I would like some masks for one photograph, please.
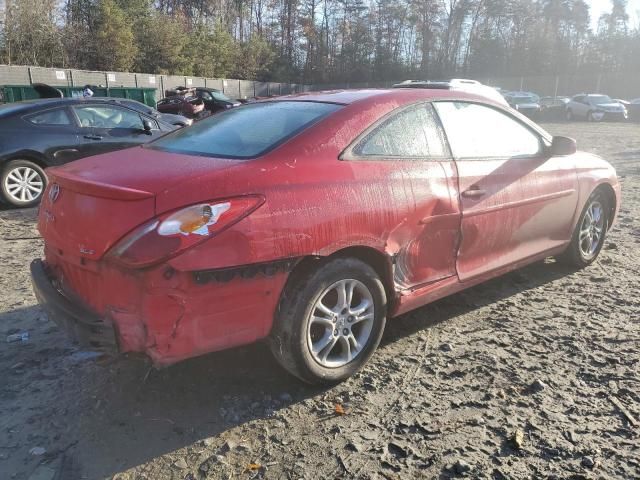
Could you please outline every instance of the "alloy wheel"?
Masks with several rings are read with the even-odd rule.
[[[318,298],[313,307],[307,330],[307,346],[314,360],[324,367],[331,368],[341,367],[349,363],[363,351],[369,342],[375,317],[374,312],[374,303],[372,294],[362,282],[354,279],[345,279],[334,283],[326,289]]]
[[[4,182],[5,192],[15,201],[24,203],[33,201],[40,197],[44,188],[44,181],[39,172],[34,169],[27,166],[18,166],[7,173]]]
[[[579,245],[580,251],[585,260],[589,260],[596,255],[601,240],[604,233],[604,223],[603,206],[599,201],[595,200],[589,206],[585,212],[581,224],[579,234]]]

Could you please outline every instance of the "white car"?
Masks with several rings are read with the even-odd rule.
[[[589,121],[598,122],[607,119],[614,119],[625,120],[629,117],[625,106],[606,95],[596,94],[581,94],[573,97],[566,107],[566,119],[570,121],[578,119],[584,119]]]
[[[457,90],[482,96],[502,105],[508,107],[509,105],[503,96],[494,88],[483,84],[475,80],[463,79],[452,79],[447,81],[437,81],[411,80],[407,80],[397,84],[393,85],[393,88],[440,88],[453,90]]]

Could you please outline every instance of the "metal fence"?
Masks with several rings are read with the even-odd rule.
[[[509,90],[531,91],[543,96],[569,96],[581,93],[600,93],[607,94],[615,98],[634,99],[640,97],[640,71],[631,73],[605,73],[599,74],[531,76],[476,78],[484,84]],[[320,84],[311,85],[308,89],[313,91],[337,89],[370,88],[387,88],[405,79],[394,81],[368,82],[346,83]]]
[[[219,89],[232,98],[250,98],[256,96],[266,96],[335,89],[374,88],[386,88],[403,80],[389,81],[321,84],[307,85],[292,83],[263,82],[235,79],[222,79],[185,76],[116,72],[105,72],[20,66],[0,65],[0,85],[28,85],[34,83],[44,83],[55,86],[83,86],[87,84],[108,87],[137,87],[156,88],[156,99],[164,98],[164,90],[178,86],[193,87],[199,86]],[[631,99],[640,97],[640,72],[632,73],[609,73],[576,75],[504,77],[478,78],[482,83],[510,90],[521,90],[532,91],[541,95],[571,95],[579,93],[604,93],[616,98],[624,98]]]
[[[54,86],[77,86],[92,85],[110,87],[136,87],[155,88],[157,100],[164,98],[164,90],[178,86],[193,87],[208,87],[220,90],[230,97],[240,99],[261,96],[279,95],[302,92],[309,90],[309,86],[289,83],[263,82],[235,79],[221,79],[185,76],[114,72],[91,71],[21,66],[0,65],[0,85],[29,85],[35,83],[44,83]]]

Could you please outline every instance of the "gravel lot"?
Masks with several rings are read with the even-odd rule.
[[[601,154],[616,166],[623,183],[623,207],[598,262],[582,272],[572,272],[548,260],[446,299],[389,322],[383,343],[369,365],[354,378],[332,389],[309,388],[281,371],[262,344],[210,355],[157,372],[140,359],[111,360],[90,357],[73,346],[36,306],[27,271],[30,260],[41,255],[42,243],[34,229],[36,210],[0,210],[0,479],[64,480],[73,479],[336,478],[563,478],[640,478],[640,221],[640,124],[545,124],[549,132],[577,137],[579,148]],[[30,333],[26,342],[5,343],[5,336],[18,332]]]

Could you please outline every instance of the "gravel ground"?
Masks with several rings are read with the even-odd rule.
[[[28,277],[28,262],[41,254],[42,246],[34,226],[35,210],[0,210],[0,479],[164,479],[187,480],[229,478],[453,478],[640,478],[640,378],[639,374],[640,346],[640,124],[560,124],[545,125],[551,133],[574,136],[583,150],[597,152],[615,164],[623,183],[623,207],[598,261],[586,270],[572,273],[549,259],[390,321],[381,347],[368,366],[351,380],[330,389],[310,388],[281,372],[262,344],[197,358],[161,371],[150,370],[144,361],[133,358],[114,361],[90,356],[74,347],[35,304]],[[29,332],[27,342],[5,343],[4,337],[17,332]]]

